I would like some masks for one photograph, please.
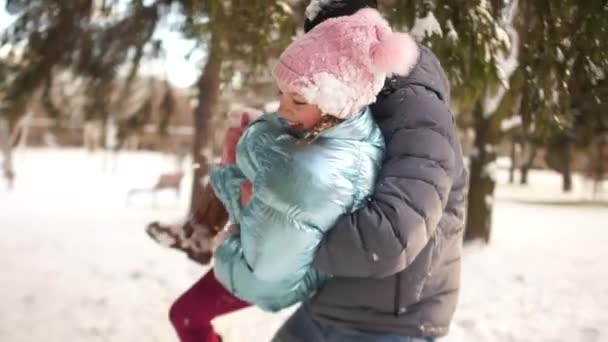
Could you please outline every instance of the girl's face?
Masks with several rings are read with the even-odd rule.
[[[300,95],[290,91],[279,84],[280,105],[277,114],[287,121],[294,132],[301,132],[312,128],[322,119],[322,113],[318,106],[312,104],[308,104],[304,98]]]

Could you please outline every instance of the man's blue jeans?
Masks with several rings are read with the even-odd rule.
[[[435,340],[431,338],[426,338],[410,337],[386,333],[366,332],[349,329],[330,324],[313,319],[307,309],[303,306],[298,309],[283,325],[272,340],[272,342],[434,342]]]

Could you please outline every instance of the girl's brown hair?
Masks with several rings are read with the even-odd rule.
[[[345,120],[341,119],[334,116],[328,115],[324,115],[319,122],[303,135],[305,136],[300,140],[303,143],[309,143],[313,141],[323,132],[339,124]]]

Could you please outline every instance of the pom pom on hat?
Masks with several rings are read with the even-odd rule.
[[[355,15],[369,21],[375,26],[378,43],[373,45],[370,49],[370,57],[376,71],[385,73],[389,76],[394,74],[401,75],[407,75],[416,63],[419,55],[417,44],[409,34],[397,32],[393,32],[387,22],[378,11],[370,8],[365,8],[358,11]]]
[[[416,64],[419,56],[419,52],[416,43],[410,35],[404,33],[394,32],[384,33],[378,44],[372,46],[370,53],[375,69],[379,72],[385,73],[389,76],[394,75],[407,75]]]

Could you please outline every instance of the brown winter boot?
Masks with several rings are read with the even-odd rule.
[[[228,214],[220,201],[216,196],[210,184],[208,184],[202,191],[199,206],[195,212],[183,223],[175,225],[163,225],[157,222],[150,223],[146,229],[146,231],[149,236],[158,243],[164,246],[180,250],[186,253],[188,257],[194,261],[204,265],[208,264],[212,258],[213,240],[218,232],[224,228],[228,221]]]

